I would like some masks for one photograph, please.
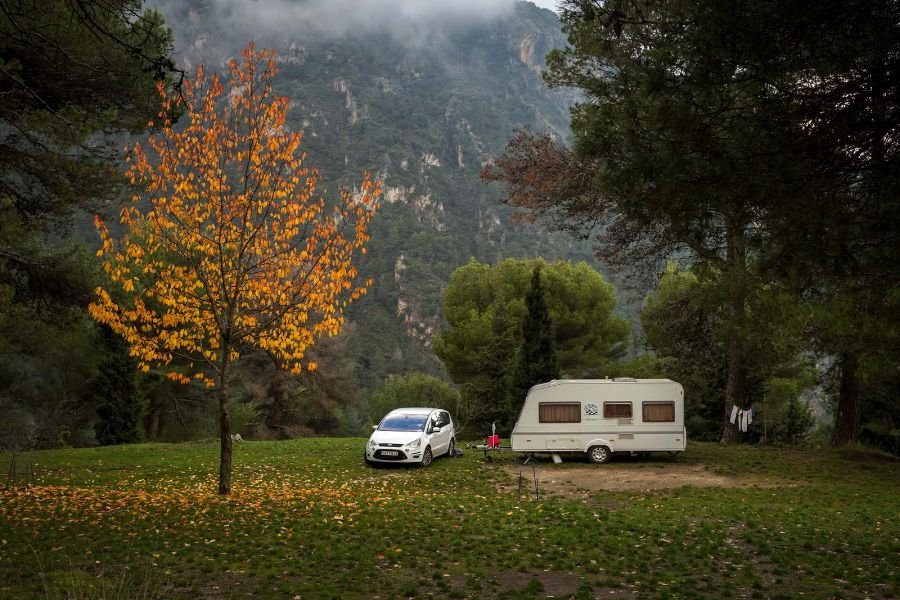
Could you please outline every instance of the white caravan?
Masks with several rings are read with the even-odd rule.
[[[686,444],[686,431],[684,425],[684,393],[681,384],[667,379],[616,378],[597,380],[557,380],[533,386],[529,391],[511,436],[511,451],[527,453],[550,453],[558,463],[560,453],[574,452],[583,453],[594,463],[606,463],[614,452],[684,451]]]

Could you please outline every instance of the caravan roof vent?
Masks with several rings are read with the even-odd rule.
[[[636,382],[637,380],[636,378],[630,377],[617,377],[612,379],[614,380],[612,381],[619,382]]]

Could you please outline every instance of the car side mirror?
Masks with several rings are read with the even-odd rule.
[[[441,432],[442,431],[442,427],[438,426],[436,426],[432,428],[432,433],[434,433],[436,434]]]
[[[375,429],[376,431],[378,427],[377,425],[373,425],[372,428],[373,432]]]

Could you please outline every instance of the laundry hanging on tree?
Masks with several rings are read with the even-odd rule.
[[[737,405],[733,405],[730,418],[730,423],[737,424],[740,431],[745,432],[747,431],[755,413],[755,409],[751,407],[745,410],[740,409]]]

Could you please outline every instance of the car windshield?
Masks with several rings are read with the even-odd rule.
[[[424,431],[428,419],[428,415],[418,414],[401,414],[399,415],[392,415],[385,418],[378,427],[379,431],[398,431],[407,432]]]

